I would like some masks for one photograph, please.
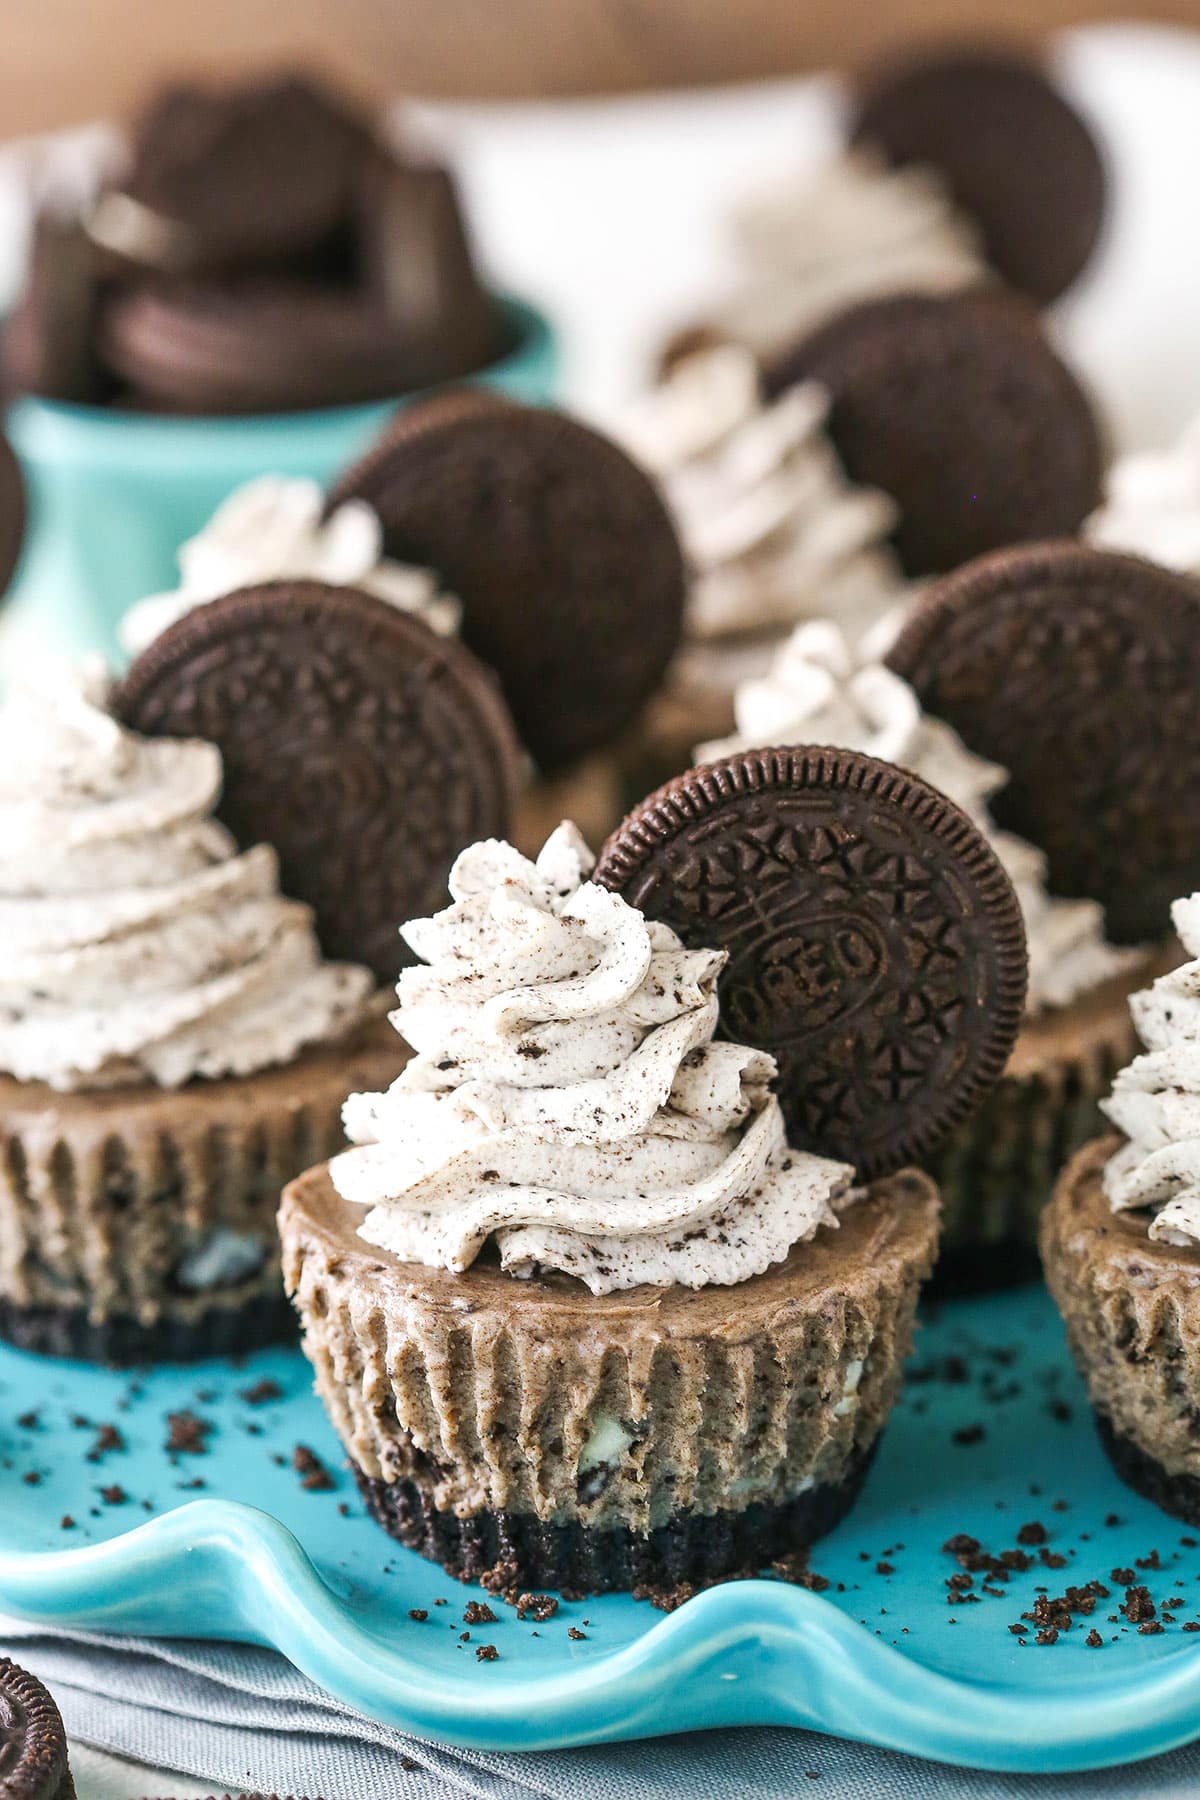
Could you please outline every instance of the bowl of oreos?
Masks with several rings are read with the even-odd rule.
[[[304,77],[285,75],[218,89],[172,86],[155,99],[127,134],[118,163],[98,177],[87,205],[44,202],[34,216],[25,280],[0,337],[7,434],[20,462],[30,505],[25,548],[10,601],[56,649],[117,654],[116,623],[135,599],[175,585],[177,551],[234,488],[265,472],[326,482],[371,441],[397,406],[447,384],[483,384],[517,400],[553,398],[558,354],[552,326],[533,306],[490,290],[479,273],[453,177],[445,167],[398,148],[375,122]]]

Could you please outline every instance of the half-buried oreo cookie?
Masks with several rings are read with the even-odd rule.
[[[949,296],[901,295],[858,304],[818,329],[778,360],[765,379],[772,395],[804,379],[818,382],[831,396],[828,430],[852,481],[891,494],[901,510],[894,544],[910,577],[943,572],[986,552],[1014,543],[1074,533],[1100,500],[1103,454],[1096,418],[1082,387],[1047,342],[1030,307],[1015,297],[983,292]]]
[[[396,921],[433,912],[445,903],[446,879],[457,853],[474,841],[507,833],[519,786],[520,756],[512,724],[491,676],[463,646],[368,594],[311,581],[283,581],[245,589],[195,610],[156,640],[129,671],[114,700],[122,722],[143,734],[204,738],[219,746],[225,766],[220,816],[244,846],[267,841],[280,854],[282,891],[312,905],[326,955],[369,965],[381,982],[391,982],[405,956]]]
[[[66,1736],[60,1713],[50,1694],[36,1679],[7,1658],[0,1658],[0,1794],[7,1800],[74,1800],[76,1790],[69,1766]]]
[[[1160,939],[1169,931],[1170,901],[1200,884],[1200,582],[1149,563],[1071,543],[1033,545],[983,558],[942,581],[925,598],[890,652],[889,664],[915,688],[925,709],[952,724],[972,750],[1006,767],[1011,779],[989,804],[997,821],[1046,853],[1051,891],[1103,902],[1109,938],[1125,944]]]
[[[367,501],[382,519],[387,555],[434,569],[463,605],[463,640],[497,672],[525,744],[543,771],[562,766],[614,740],[656,689],[681,636],[685,586],[682,556],[674,526],[653,484],[615,444],[562,413],[498,402],[492,395],[460,393],[437,398],[399,414],[378,445],[337,481],[329,505],[355,498]]]
[[[874,1177],[923,1158],[962,1122],[1002,1072],[1020,1023],[1027,974],[1024,934],[1016,895],[992,850],[964,814],[929,785],[875,758],[830,750],[800,748],[747,753],[688,772],[643,801],[605,845],[594,877],[650,917],[670,924],[689,946],[716,946],[730,953],[719,991],[724,1036],[769,1050],[779,1062],[779,1092],[793,1145],[853,1163],[863,1176]]]
[[[854,143],[874,146],[894,166],[917,164],[936,168],[958,203],[981,228],[989,262],[1008,283],[1043,304],[1053,300],[1071,284],[1087,264],[1102,230],[1107,185],[1103,158],[1087,125],[1035,64],[1002,52],[952,50],[923,56],[879,72],[860,95],[851,131]]]

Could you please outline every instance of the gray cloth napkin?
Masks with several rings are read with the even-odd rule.
[[[577,1800],[785,1800],[809,1793],[853,1800],[1072,1800],[1103,1796],[1145,1800],[1196,1795],[1200,1788],[1200,1743],[1138,1765],[1075,1777],[992,1775],[942,1766],[809,1733],[782,1729],[744,1729],[555,1753],[501,1755],[459,1751],[427,1744],[371,1722],[316,1687],[274,1652],[244,1646],[59,1633],[0,1617],[0,1646],[45,1680],[59,1702],[71,1737],[138,1761],[210,1780],[218,1792],[228,1787],[339,1800]]]

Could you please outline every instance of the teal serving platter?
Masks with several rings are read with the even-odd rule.
[[[310,477],[325,485],[367,446],[398,406],[419,397],[288,414],[198,418],[137,413],[22,397],[7,409],[6,429],[20,461],[31,501],[26,545],[5,610],[40,640],[66,655],[94,651],[119,660],[117,625],[127,608],[139,599],[177,585],[177,547],[206,523],[220,502],[242,483],[265,473]],[[509,350],[470,379],[534,404],[553,399],[558,379],[558,345],[552,326],[538,311],[521,301],[505,297],[496,302],[506,322]]]
[[[825,1587],[816,1592],[770,1577],[706,1590],[669,1615],[623,1595],[566,1603],[540,1624],[492,1598],[496,1623],[466,1625],[465,1603],[489,1598],[392,1543],[366,1516],[297,1350],[129,1376],[0,1349],[0,1609],[57,1627],[198,1639],[230,1638],[276,1648],[327,1691],[383,1723],[465,1748],[537,1750],[747,1723],[799,1726],[943,1761],[997,1770],[1063,1772],[1126,1762],[1170,1749],[1200,1734],[1200,1631],[1200,1537],[1123,1487],[1104,1460],[1052,1306],[1040,1288],[946,1306],[923,1327],[903,1395],[857,1507],[810,1559]],[[964,1532],[998,1555],[1032,1522],[1047,1532],[1028,1569],[970,1602],[946,1584],[960,1570],[942,1545]],[[1041,1586],[1052,1596],[1096,1580],[1111,1592],[1053,1644],[1038,1645],[1028,1613]],[[1125,1589],[1112,1570],[1133,1570],[1158,1605],[1181,1600],[1160,1634],[1143,1634],[1119,1612]],[[168,1415],[189,1410],[204,1423],[205,1454],[167,1451]],[[307,1485],[295,1448],[311,1450],[332,1481]],[[99,1425],[116,1425],[123,1447],[97,1452]],[[262,1381],[277,1384],[278,1398],[247,1398]],[[476,1660],[480,1645],[494,1645],[496,1660]]]

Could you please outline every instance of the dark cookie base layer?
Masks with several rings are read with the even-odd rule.
[[[743,1510],[704,1515],[683,1511],[646,1537],[623,1526],[598,1530],[573,1522],[559,1526],[526,1514],[487,1511],[464,1519],[433,1507],[427,1491],[410,1479],[391,1484],[368,1476],[351,1464],[369,1513],[389,1535],[443,1567],[453,1577],[502,1590],[552,1588],[571,1596],[635,1590],[657,1597],[729,1577],[752,1575],[777,1559],[799,1553],[834,1528],[849,1511],[858,1495],[875,1452],[873,1444],[836,1486],[821,1486],[780,1504],[755,1503]]]
[[[1172,1474],[1130,1439],[1118,1433],[1107,1415],[1096,1409],[1094,1416],[1101,1442],[1116,1472],[1125,1483],[1171,1515],[1194,1526],[1200,1526],[1200,1477],[1186,1474]]]
[[[243,1354],[295,1339],[298,1329],[295,1315],[284,1295],[255,1296],[238,1306],[215,1306],[192,1321],[166,1317],[146,1326],[128,1314],[96,1322],[81,1308],[24,1308],[0,1298],[0,1338],[21,1350],[41,1355],[122,1367],[162,1363],[184,1363]]]

